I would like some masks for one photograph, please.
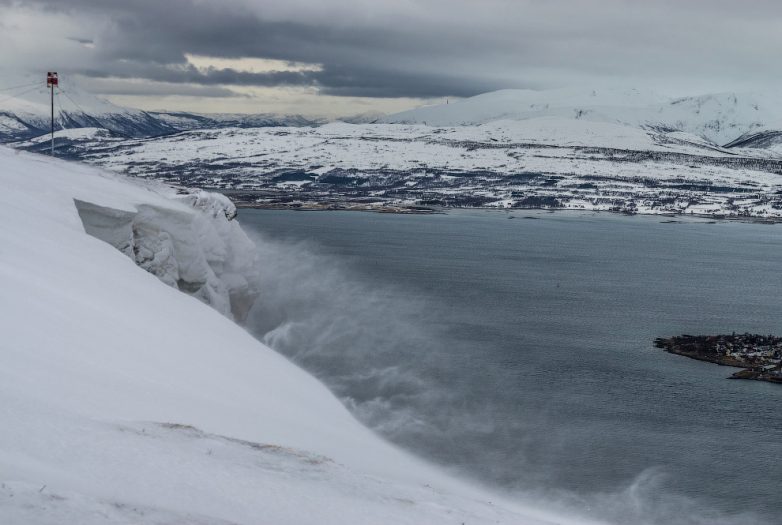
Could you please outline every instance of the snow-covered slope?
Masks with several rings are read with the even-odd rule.
[[[782,106],[775,97],[756,94],[723,93],[673,99],[637,90],[584,90],[567,89],[547,91],[519,90],[504,90],[480,95],[452,103],[419,108],[388,116],[383,121],[391,123],[424,123],[434,126],[475,125],[501,119],[521,120],[546,116],[553,116],[597,122],[612,122],[637,127],[650,127],[682,131],[701,136],[719,145],[724,145],[747,133],[764,128],[782,127]]]
[[[223,315],[139,268],[127,254],[84,230],[112,242],[122,230],[84,215],[85,205],[105,218],[144,217],[130,222],[134,240],[161,240],[165,235],[188,246],[183,249],[159,247],[153,256],[163,253],[181,270],[190,263],[202,269],[242,257],[243,236],[226,201],[203,194],[180,195],[166,186],[135,182],[92,168],[0,147],[0,287],[3,291],[0,306],[0,520],[1,524],[58,523],[267,523],[271,524],[422,523],[540,523],[544,516],[455,481],[389,445],[360,425],[318,381],[257,341]]]

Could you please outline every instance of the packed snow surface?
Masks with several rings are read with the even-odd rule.
[[[131,218],[129,228],[138,232],[127,242],[146,242],[153,236],[203,245],[169,249],[170,265],[213,271],[217,283],[243,271],[233,258],[243,256],[247,240],[232,217],[230,202],[204,194],[180,194],[166,186],[135,182],[91,168],[0,147],[0,222],[0,285],[2,289],[0,395],[0,522],[5,524],[76,523],[239,523],[302,524],[569,523],[498,498],[455,480],[390,445],[362,427],[321,383],[258,341],[213,308],[175,288],[165,277],[138,267],[131,254],[111,244],[124,229],[83,217],[84,202],[107,217]],[[215,232],[221,232],[222,244],[216,244]],[[134,226],[141,214],[143,229]]]

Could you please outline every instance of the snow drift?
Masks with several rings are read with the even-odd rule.
[[[155,275],[166,284],[195,296],[225,315],[240,320],[244,319],[257,293],[253,286],[253,275],[256,262],[254,246],[235,222],[228,222],[236,216],[236,207],[224,196],[197,190],[173,197],[175,201],[185,202],[200,213],[147,204],[138,205],[135,212],[101,206],[76,199],[74,201],[87,233],[107,242],[135,261],[137,265]]]
[[[203,303],[173,288],[201,285],[196,295],[224,313],[235,306],[230,290],[247,274],[238,260],[246,256],[246,241],[226,200],[204,194],[177,195],[171,188],[134,182],[88,167],[0,148],[0,222],[0,284],[2,291],[0,393],[0,522],[13,523],[507,523],[520,524],[549,522],[546,514],[507,502],[452,479],[391,446],[360,425],[322,384]]]

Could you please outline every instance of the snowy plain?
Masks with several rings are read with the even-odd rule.
[[[540,207],[653,214],[691,214],[776,220],[782,219],[782,162],[773,149],[726,149],[691,133],[638,128],[622,124],[557,117],[537,117],[524,120],[501,120],[479,125],[433,127],[422,124],[361,124],[334,123],[317,127],[232,128],[197,130],[152,139],[124,139],[95,130],[63,130],[54,137],[60,154],[133,176],[162,179],[178,184],[226,191],[245,206],[280,207],[385,209],[424,206],[516,208]],[[45,137],[15,144],[22,149],[41,150],[47,146]]]
[[[140,235],[162,235],[168,228],[189,247],[172,249],[170,263],[182,268],[193,262],[183,257],[203,257],[210,267],[243,267],[229,259],[247,256],[246,236],[221,203],[203,194],[183,196],[169,186],[132,180],[94,168],[0,147],[0,285],[2,289],[0,396],[0,522],[5,524],[116,523],[380,524],[491,523],[523,524],[586,523],[506,500],[448,476],[388,444],[360,425],[320,382],[250,336],[224,313],[164,283],[159,277],[138,267],[126,253],[87,233],[75,201],[122,213],[137,214],[146,207],[157,212]],[[203,222],[210,223],[227,245],[208,246],[216,241]],[[206,278],[228,279],[229,271]]]

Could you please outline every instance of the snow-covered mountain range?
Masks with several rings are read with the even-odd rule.
[[[346,117],[340,120],[353,124],[376,123],[421,124],[437,127],[472,126],[500,120],[522,120],[550,117],[619,124],[637,128],[687,132],[721,146],[737,144],[759,146],[761,141],[747,142],[758,137],[779,144],[777,138],[782,127],[782,105],[773,94],[725,93],[675,98],[635,89],[611,90],[560,89],[543,91],[527,90],[501,90],[445,104],[422,107],[387,116],[375,113]],[[59,130],[89,127],[103,128],[122,136],[135,138],[157,136],[196,129],[286,127],[316,126],[326,124],[328,120],[297,115],[249,114],[201,114],[190,112],[143,111],[116,105],[93,95],[65,76],[56,92],[55,113],[55,128]],[[0,96],[0,143],[32,138],[50,131],[50,108],[48,91],[41,85],[33,84]]]
[[[174,128],[161,119],[149,113],[140,110],[115,105],[82,89],[78,84],[72,82],[66,77],[61,77],[54,103],[55,129],[70,129],[90,127],[102,128],[123,136],[133,137],[154,136],[176,132]],[[51,106],[50,93],[41,79],[34,80],[26,77],[4,80],[11,83],[17,82],[19,87],[8,93],[0,93],[0,142],[7,142],[35,137],[49,132],[51,124]]]
[[[160,112],[144,111],[114,104],[85,90],[67,76],[63,76],[55,93],[54,110],[56,131],[83,128],[101,128],[120,136],[131,138],[159,136],[194,129],[210,129],[226,127],[307,126],[323,124],[325,120],[308,118],[296,115],[284,116],[265,114],[250,115],[232,114],[203,114],[183,112]],[[49,91],[39,79],[35,81],[26,77],[22,79],[14,78],[4,80],[18,87],[8,93],[0,92],[0,143],[29,139],[51,132],[51,103]]]
[[[564,89],[549,91],[517,90],[504,90],[485,94],[452,103],[419,108],[388,116],[383,121],[390,123],[425,123],[432,126],[477,125],[501,119],[520,120],[543,117],[558,117],[596,122],[616,123],[639,128],[654,128],[669,131],[680,131],[699,136],[718,145],[727,145],[745,136],[782,128],[782,103],[772,95],[727,93],[679,98],[672,98],[633,89],[623,90],[584,90]]]

